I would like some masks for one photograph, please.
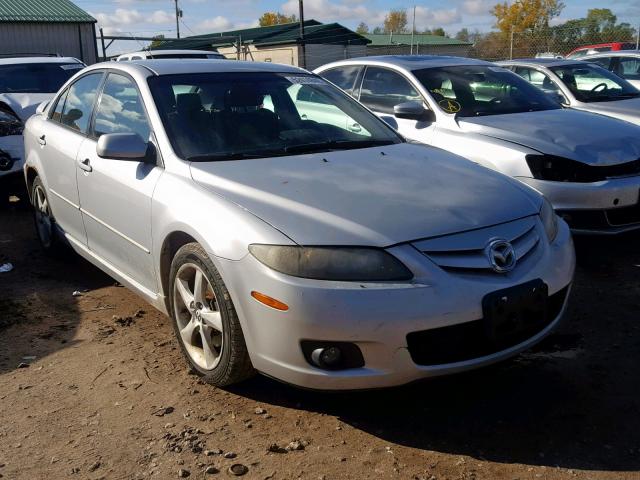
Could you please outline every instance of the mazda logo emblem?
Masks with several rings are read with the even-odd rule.
[[[498,273],[506,273],[512,270],[515,266],[517,261],[515,249],[511,243],[502,239],[494,239],[486,246],[486,255],[493,270]]]

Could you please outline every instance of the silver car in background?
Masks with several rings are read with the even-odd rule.
[[[624,79],[594,63],[585,60],[545,59],[520,59],[497,63],[512,71],[550,95],[554,95],[563,106],[608,116],[640,125],[640,91]]]
[[[569,229],[543,197],[523,184],[439,149],[410,144],[349,96],[314,74],[286,65],[238,62],[148,60],[96,64],[71,80],[44,111],[28,121],[25,132],[27,159],[25,173],[33,201],[39,239],[46,250],[56,251],[62,236],[74,250],[172,317],[176,334],[188,363],[211,384],[225,385],[245,379],[256,370],[295,385],[323,389],[354,389],[393,386],[426,377],[458,372],[503,360],[542,340],[559,322],[565,309],[576,261]]]
[[[640,228],[640,128],[627,122],[573,109],[564,109],[555,100],[507,69],[487,62],[467,58],[436,56],[383,56],[340,61],[315,69],[317,73],[342,88],[378,115],[408,139],[439,147],[513,177],[543,193],[576,233],[617,233]]]
[[[624,50],[622,51],[615,51],[593,54],[580,58],[582,60],[597,64],[623,78],[635,87],[640,89],[640,51],[636,50]]]

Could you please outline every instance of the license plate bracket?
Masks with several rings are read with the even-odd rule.
[[[482,302],[485,333],[490,341],[496,345],[513,345],[525,340],[540,330],[541,326],[545,325],[548,312],[548,287],[540,278],[526,283],[491,293],[485,296]]]

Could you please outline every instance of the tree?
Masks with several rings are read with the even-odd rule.
[[[385,33],[383,28],[380,26],[376,26],[373,30],[373,34],[381,34]]]
[[[388,12],[384,20],[384,33],[407,33],[407,25],[408,23],[406,10],[399,9],[395,9]]]
[[[356,29],[356,33],[361,34],[368,34],[369,32],[369,28],[367,24],[363,22],[360,22],[360,23]]]
[[[512,32],[518,33],[528,31],[534,31],[548,28],[550,20],[560,15],[565,5],[559,0],[520,0],[510,3],[506,1],[495,5],[492,12],[496,19],[496,26],[502,33],[506,34]]]
[[[296,15],[292,15],[288,16],[279,12],[265,12],[259,19],[259,25],[263,27],[266,26],[278,25],[283,24],[295,22],[297,21]]]
[[[468,29],[466,28],[462,28],[455,36],[455,38],[461,41],[465,42],[469,42],[470,40],[470,34]]]
[[[431,33],[433,35],[439,36],[446,37],[447,35],[443,28],[439,27],[438,27],[434,29],[433,29]]]
[[[158,34],[160,35],[153,36],[153,40],[150,45],[149,48],[153,49],[158,47],[162,44],[165,37],[163,34]]]

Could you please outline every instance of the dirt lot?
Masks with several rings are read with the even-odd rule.
[[[186,371],[168,319],[83,260],[53,261],[42,255],[34,237],[30,213],[17,209],[0,212],[0,264],[10,260],[16,269],[0,275],[0,476],[4,479],[98,479],[179,478],[230,478],[229,466],[240,463],[248,468],[247,479],[347,479],[380,478],[417,479],[640,479],[640,314],[640,235],[578,242],[579,264],[569,317],[560,331],[536,350],[504,364],[469,374],[385,391],[351,394],[324,394],[302,391],[262,377],[225,391],[204,385]]]

